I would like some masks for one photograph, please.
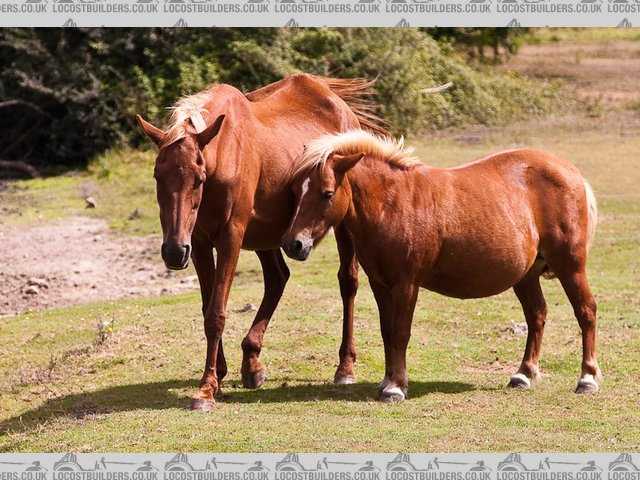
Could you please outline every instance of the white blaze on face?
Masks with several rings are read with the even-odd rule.
[[[308,192],[309,189],[310,177],[308,177],[303,181],[302,186],[302,190],[300,200],[292,222],[292,226],[297,218],[297,217],[299,213],[302,201],[304,197]]]

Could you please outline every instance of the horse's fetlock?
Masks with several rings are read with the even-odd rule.
[[[356,352],[353,346],[342,346],[339,351],[340,360],[341,359],[349,359],[353,362],[357,361],[356,360]]]
[[[241,347],[244,353],[254,353],[259,354],[261,350],[261,344],[249,337],[245,337],[241,343]]]

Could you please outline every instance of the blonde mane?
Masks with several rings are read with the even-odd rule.
[[[169,122],[169,126],[160,146],[160,148],[168,146],[185,137],[187,134],[185,126],[185,121],[189,120],[196,133],[203,131],[206,127],[205,116],[207,112],[205,105],[213,100],[213,86],[201,92],[183,98],[170,108],[172,111]]]
[[[416,165],[422,164],[419,158],[413,155],[414,148],[404,146],[404,138],[396,139],[378,136],[365,130],[356,129],[336,134],[326,134],[314,140],[307,144],[302,154],[295,162],[293,167],[292,176],[294,178],[315,168],[323,168],[327,160],[332,153],[347,155],[361,152],[368,156],[378,157],[389,164],[402,169],[408,169]]]

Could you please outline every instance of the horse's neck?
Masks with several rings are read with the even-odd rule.
[[[365,160],[347,173],[347,177],[351,191],[351,204],[348,214],[353,225],[374,225],[380,222],[380,218],[400,214],[393,209],[416,208],[422,211],[433,208],[433,187],[428,167],[421,165],[410,167],[406,169],[391,167],[379,160],[375,161],[369,161]]]
[[[245,144],[251,141],[254,137],[252,130],[253,121],[251,109],[248,101],[240,91],[228,85],[220,85],[221,88],[218,95],[206,106],[208,113],[206,121],[208,125],[215,121],[219,115],[226,115],[220,132],[206,148],[204,157],[207,164],[207,172],[221,179],[232,178],[239,173],[243,162],[245,158],[244,151],[247,150]]]

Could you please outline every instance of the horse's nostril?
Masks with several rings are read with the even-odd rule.
[[[299,253],[301,252],[303,248],[303,244],[301,241],[297,240],[296,239],[293,243],[292,248],[295,253]]]
[[[163,243],[161,247],[161,254],[166,266],[171,269],[185,269],[189,261],[191,250],[191,244],[177,244],[169,243],[167,244]]]

